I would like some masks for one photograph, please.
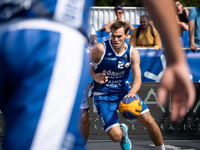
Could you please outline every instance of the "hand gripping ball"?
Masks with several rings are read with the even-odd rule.
[[[122,99],[119,105],[119,110],[122,116],[127,119],[133,119],[137,118],[140,114],[142,110],[142,106],[140,101],[137,97],[133,96],[135,97],[129,97],[129,98],[127,97]]]

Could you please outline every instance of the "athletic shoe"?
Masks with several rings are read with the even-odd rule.
[[[131,150],[132,149],[132,145],[130,139],[128,137],[128,129],[126,125],[124,124],[120,124],[120,128],[122,128],[126,131],[126,135],[124,138],[122,135],[122,138],[120,142],[120,147],[121,145],[122,150]]]

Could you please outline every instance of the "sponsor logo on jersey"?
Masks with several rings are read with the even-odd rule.
[[[125,56],[125,60],[128,59],[128,54],[125,54],[124,58]]]
[[[111,53],[106,54],[109,56],[110,56],[113,54]]]
[[[114,61],[116,61],[118,59],[116,58],[105,57],[105,60]]]

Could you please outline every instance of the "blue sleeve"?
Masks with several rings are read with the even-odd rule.
[[[195,7],[193,10],[192,8],[189,12],[188,20],[195,21],[195,17],[197,13],[196,14]]]

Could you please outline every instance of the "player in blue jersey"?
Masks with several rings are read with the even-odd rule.
[[[131,97],[135,96],[139,98],[141,102],[142,106],[142,111],[140,115],[137,119],[146,127],[152,140],[158,149],[165,149],[164,146],[162,135],[159,128],[150,113],[148,108],[136,93],[140,89],[141,83],[140,57],[138,51],[130,45],[125,43],[126,38],[128,38],[128,33],[129,27],[127,23],[120,21],[115,23],[111,27],[112,39],[99,44],[95,45],[91,51],[91,59],[94,64],[90,64],[92,69],[90,74],[93,79],[92,85],[89,94],[93,98],[98,114],[100,120],[105,130],[112,141],[116,142],[120,142],[121,148],[124,150],[130,150],[132,146],[129,138],[128,137],[128,130],[125,124],[119,124],[118,118],[116,110],[118,109],[119,102],[125,97]],[[132,67],[133,82],[132,88],[128,81],[129,72]],[[129,120],[131,123],[135,120]]]
[[[5,120],[5,135],[3,139],[3,149],[7,150],[12,149],[18,150],[25,149],[40,150],[38,149],[49,150],[85,150],[85,143],[80,133],[80,106],[87,77],[87,66],[85,49],[87,42],[86,36],[88,24],[88,17],[91,4],[91,0],[76,0],[78,1],[62,0],[57,1],[55,0],[12,0],[1,0],[0,5],[0,97],[0,109],[3,113]],[[74,61],[75,57],[78,60]]]

